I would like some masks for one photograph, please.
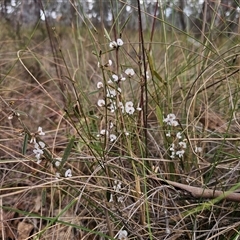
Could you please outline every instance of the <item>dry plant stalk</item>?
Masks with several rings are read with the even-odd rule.
[[[195,187],[180,183],[172,181],[166,180],[165,182],[175,187],[188,192],[189,193],[195,198],[200,198],[205,199],[203,198],[211,199],[216,198],[222,196],[224,200],[235,202],[240,202],[240,193],[236,192],[225,191],[213,190],[199,187]]]

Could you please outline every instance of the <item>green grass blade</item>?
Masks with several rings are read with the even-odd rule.
[[[28,144],[28,135],[26,132],[25,134],[23,142],[22,153],[24,155],[26,155],[26,152]]]
[[[70,140],[64,152],[61,163],[60,168],[61,170],[67,160],[69,156],[74,145],[75,139],[74,135]]]

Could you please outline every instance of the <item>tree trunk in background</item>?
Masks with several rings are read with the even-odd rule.
[[[185,1],[181,0],[179,0],[179,10],[178,12],[181,25],[183,31],[187,30],[186,29],[185,15],[184,12],[185,5]]]
[[[0,17],[6,19],[4,20],[10,21],[7,10],[8,5],[10,4],[10,0],[3,0],[1,1],[0,2],[0,9],[1,7],[0,13]]]
[[[215,10],[215,2],[210,0],[204,0],[203,4],[202,5],[202,10],[199,15],[199,17],[194,19],[193,21],[194,25],[193,31],[196,37],[202,36],[208,33],[212,24],[213,16],[213,14]]]
[[[27,27],[27,28],[35,26],[38,21],[39,21],[40,17],[40,5],[39,5],[37,0],[23,0],[25,1],[21,1],[20,10],[18,11],[17,18],[18,24],[19,26],[24,28]]]

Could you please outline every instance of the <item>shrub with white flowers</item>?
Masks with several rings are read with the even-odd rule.
[[[175,115],[176,114],[171,113],[169,114],[168,114],[166,118],[163,119],[163,123],[165,123],[166,124],[168,128],[166,134],[165,134],[171,143],[170,144],[169,150],[170,152],[170,158],[172,158],[172,159],[176,157],[181,158],[184,156],[185,150],[187,147],[186,140],[181,141],[182,137],[182,133],[180,132],[175,133],[172,128],[179,126],[179,123]],[[170,128],[172,129],[169,129]]]
[[[114,67],[111,60],[111,64],[107,64],[112,68],[105,68],[105,65],[98,63],[99,66],[102,66],[102,70],[108,73],[103,76],[110,76],[105,78],[105,80],[99,81],[97,84],[97,88],[101,93],[101,98],[97,100],[97,105],[100,109],[104,109],[108,111],[101,110],[103,115],[109,114],[116,117],[115,121],[117,126],[115,130],[115,128],[110,128],[106,123],[104,127],[101,123],[101,127],[97,136],[99,138],[106,138],[109,140],[108,143],[114,143],[122,136],[129,136],[129,132],[125,128],[121,128],[125,125],[119,123],[120,119],[123,123],[125,119],[134,119],[134,116],[139,116],[134,112],[143,110],[139,105],[135,107],[134,101],[128,100],[125,99],[124,91],[122,93],[122,85],[126,84],[126,78],[130,81],[132,81],[135,74],[134,68],[127,68],[121,72],[112,70]],[[125,43],[119,38],[115,41],[110,41],[109,47],[116,51]],[[117,132],[115,131],[117,128]],[[100,60],[101,63],[101,57]]]

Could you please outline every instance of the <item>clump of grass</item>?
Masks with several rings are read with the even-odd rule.
[[[15,49],[1,60],[4,67],[1,89],[2,116],[1,133],[4,137],[0,144],[1,156],[1,209],[0,214],[2,222],[0,228],[3,238],[16,239],[18,234],[21,238],[48,239],[54,237],[58,239],[204,239],[237,239],[239,235],[238,210],[239,194],[235,191],[239,188],[238,179],[239,164],[238,157],[238,79],[238,46],[234,39],[228,37],[224,43],[213,41],[214,34],[194,38],[191,33],[180,31],[165,20],[152,15],[149,31],[143,31],[142,17],[148,13],[137,0],[139,26],[134,37],[127,22],[120,24],[118,19],[122,9],[117,13],[113,12],[113,23],[111,29],[105,28],[95,29],[86,18],[84,29],[72,27],[68,34],[48,30],[48,37],[37,44],[31,39],[23,44],[24,48]],[[156,21],[162,22],[163,27],[160,35],[155,29]],[[168,35],[168,28],[172,29],[173,35]],[[33,60],[35,68],[31,68]]]

